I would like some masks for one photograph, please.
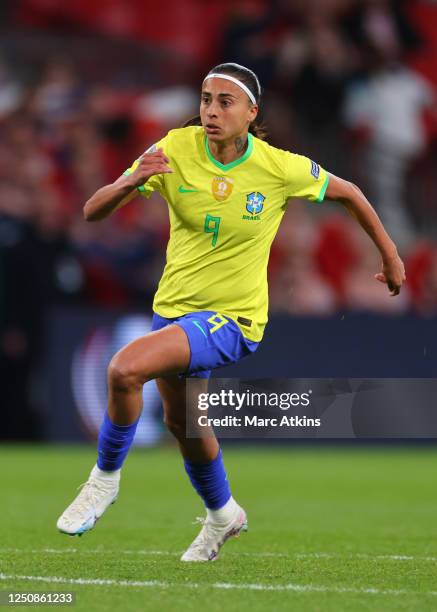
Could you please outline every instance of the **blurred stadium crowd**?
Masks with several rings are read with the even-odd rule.
[[[81,212],[85,201],[102,185],[113,181],[152,142],[196,112],[201,78],[212,65],[221,61],[236,61],[256,70],[265,89],[262,110],[272,144],[307,155],[334,173],[357,183],[373,203],[406,259],[408,283],[400,298],[394,300],[373,277],[380,267],[378,253],[360,227],[336,204],[315,205],[292,201],[273,248],[270,265],[271,311],[308,315],[327,315],[347,309],[395,314],[410,311],[427,316],[437,314],[437,102],[437,3],[431,1],[347,0],[243,0],[227,1],[169,0],[161,6],[144,0],[92,1],[25,0],[2,3],[0,60],[0,281],[3,328],[2,347],[8,356],[23,350],[28,329],[34,333],[46,308],[58,303],[148,309],[163,265],[168,232],[166,208],[160,199],[138,200],[101,224],[85,223]]]

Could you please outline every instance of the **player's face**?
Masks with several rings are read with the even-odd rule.
[[[258,110],[258,106],[252,104],[247,95],[240,87],[232,82],[219,78],[210,78],[203,83],[201,95],[200,113],[201,121],[209,140],[215,142],[222,142],[231,141],[239,136],[243,136],[247,133],[249,125],[256,117]]]

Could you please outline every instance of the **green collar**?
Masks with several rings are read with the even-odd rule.
[[[210,150],[207,136],[205,134],[205,146],[207,155],[210,161],[219,168],[224,171],[229,170],[237,166],[247,160],[251,154],[253,149],[253,135],[250,133],[248,133],[248,145],[246,150],[243,156],[227,164],[223,164],[214,158]]]

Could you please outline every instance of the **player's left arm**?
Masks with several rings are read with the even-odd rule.
[[[352,183],[329,173],[329,180],[325,195],[327,199],[338,201],[343,204],[350,214],[357,220],[373,241],[381,253],[382,261],[382,271],[374,276],[382,283],[386,283],[392,296],[398,295],[401,287],[406,279],[404,264],[398,254],[396,246],[387,233],[380,219],[372,206],[360,189]]]

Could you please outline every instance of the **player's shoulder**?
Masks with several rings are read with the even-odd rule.
[[[253,139],[256,144],[257,149],[265,155],[270,157],[274,159],[283,160],[287,157],[291,155],[297,155],[299,154],[290,150],[285,150],[277,147],[264,140],[257,138],[254,135]]]
[[[304,155],[291,150],[286,150],[276,147],[265,141],[257,138],[254,138],[261,163],[266,164],[277,169],[278,171],[289,174],[290,170],[297,172],[301,171],[302,168],[306,168],[311,161]]]
[[[295,155],[297,154],[276,147],[264,140],[254,137],[253,138],[254,146],[259,162],[265,167],[269,167],[281,173],[283,173],[290,155]]]
[[[171,154],[182,154],[186,155],[192,153],[192,149],[196,148],[199,140],[204,137],[204,131],[202,126],[196,126],[190,126],[171,129],[167,134],[164,139],[171,150]]]

